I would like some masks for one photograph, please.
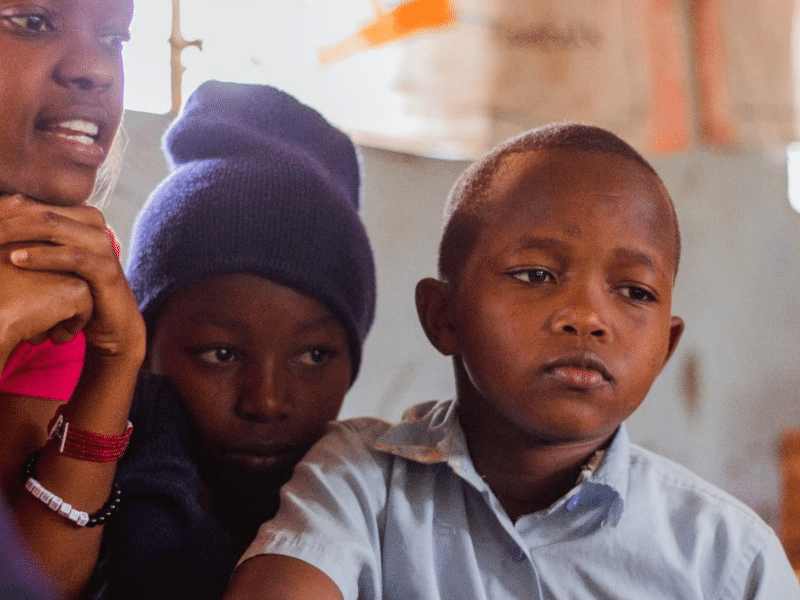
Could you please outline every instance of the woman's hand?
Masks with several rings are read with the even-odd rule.
[[[0,301],[5,308],[0,325],[16,339],[35,341],[48,337],[55,342],[65,342],[82,328],[87,338],[87,351],[96,353],[100,358],[123,358],[140,362],[144,354],[145,334],[143,321],[114,249],[111,236],[101,212],[90,206],[60,207],[46,205],[17,195],[0,199],[0,248],[4,249],[0,268]]]
[[[69,423],[100,435],[120,435],[125,429],[137,376],[145,351],[145,328],[134,297],[115,252],[112,237],[99,210],[86,206],[68,207],[50,206],[19,196],[0,197],[0,331],[2,348],[22,340],[50,339],[64,342],[82,329],[87,341],[85,360],[78,384],[63,413]],[[50,491],[86,512],[95,512],[110,496],[116,463],[85,461],[62,456],[56,443],[45,443],[47,425],[57,404],[26,397],[10,397],[0,412],[0,430],[21,431],[19,447],[6,448],[7,459],[0,464],[8,478],[19,477],[21,463],[31,436],[40,438],[38,444],[46,444],[36,467],[36,478]],[[68,597],[78,597],[97,560],[102,532],[100,527],[89,530],[77,528],[18,486],[10,496],[21,531],[52,583]]]
[[[58,343],[67,341],[83,328],[92,316],[93,303],[89,286],[86,281],[76,276],[58,272],[26,271],[12,264],[10,255],[16,248],[31,247],[44,243],[20,231],[19,208],[23,199],[18,196],[0,197],[0,358],[3,364],[11,350],[21,341],[37,343],[48,337]]]

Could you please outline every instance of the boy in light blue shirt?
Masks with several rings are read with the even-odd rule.
[[[598,600],[629,599],[800,600],[800,586],[773,531],[746,506],[679,466],[630,443],[623,422],[638,407],[679,341],[684,325],[671,311],[671,295],[680,255],[680,238],[672,200],[653,168],[627,144],[606,130],[584,125],[562,124],[537,129],[503,143],[466,170],[450,193],[439,255],[439,279],[424,279],[417,286],[417,310],[428,339],[441,353],[453,357],[457,399],[414,406],[397,426],[370,418],[335,424],[300,465],[282,493],[279,515],[264,525],[237,569],[226,597],[238,599],[363,599],[478,600],[502,598]]]

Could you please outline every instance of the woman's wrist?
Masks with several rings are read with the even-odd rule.
[[[13,330],[13,325],[6,323],[0,324],[0,370],[4,365],[18,344],[20,343],[21,339]]]
[[[118,347],[111,349],[95,346],[87,339],[85,363],[85,368],[98,368],[111,370],[123,376],[126,372],[130,374],[137,374],[143,363],[146,351],[144,332],[140,337],[128,343],[123,347]]]

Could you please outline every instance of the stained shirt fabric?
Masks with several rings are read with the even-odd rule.
[[[358,419],[332,424],[326,436],[311,450],[283,490],[278,515],[264,525],[240,562],[262,553],[294,556],[321,569],[337,584],[345,599],[445,600],[532,599],[607,600],[637,599],[658,600],[800,600],[800,585],[774,532],[748,507],[677,464],[630,443],[624,425],[620,427],[597,468],[587,468],[575,488],[549,508],[512,521],[472,464],[454,402],[430,402],[411,408],[397,425],[374,419]]]

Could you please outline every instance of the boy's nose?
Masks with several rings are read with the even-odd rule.
[[[608,338],[609,328],[598,307],[586,303],[580,306],[573,305],[564,307],[555,314],[552,323],[553,330],[558,333],[562,333],[580,336],[589,336],[602,339]]]
[[[281,421],[285,420],[290,416],[292,408],[291,398],[292,394],[290,381],[288,377],[279,366],[267,364],[252,369],[245,376],[244,383],[240,388],[235,410],[238,417],[244,420],[260,422]]]
[[[97,39],[87,39],[88,36],[74,36],[71,40],[64,40],[64,50],[53,71],[53,78],[61,86],[83,92],[103,91],[112,87],[119,76],[118,58],[116,54],[105,49]]]
[[[592,281],[577,281],[564,288],[562,293],[553,300],[559,303],[552,318],[552,327],[554,332],[580,336],[589,336],[600,339],[607,339],[610,334],[610,328],[607,318],[609,308],[606,304],[605,285]]]
[[[561,332],[579,335],[583,336],[588,335],[595,337],[605,337],[607,334],[607,330],[596,311],[594,311],[582,314],[576,311],[572,311],[558,320],[556,325],[556,329]]]

